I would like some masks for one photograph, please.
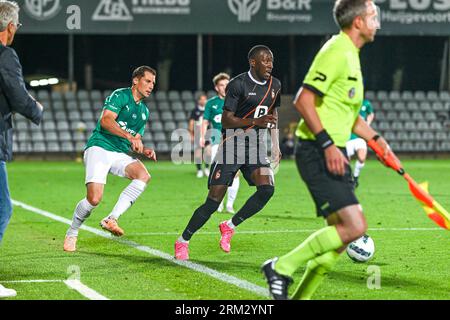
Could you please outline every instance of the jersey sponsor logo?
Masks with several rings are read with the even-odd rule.
[[[212,107],[213,109],[217,109],[218,107],[218,105],[213,105]]]
[[[258,95],[254,92],[251,92],[247,95],[251,96],[255,96]]]
[[[132,21],[133,17],[130,12],[124,1],[125,0],[102,0],[97,7],[92,17],[92,21]]]
[[[127,122],[123,121],[118,121],[120,122],[117,122],[122,130],[123,130],[133,135],[136,135],[136,131],[135,131],[131,129],[127,128]]]
[[[238,22],[242,22],[246,23],[251,22],[251,20],[252,16],[256,14],[259,10],[261,6],[261,0],[228,0],[228,6],[231,12],[236,15],[238,16]]]
[[[313,80],[314,81],[318,81],[325,82],[327,80],[327,76],[324,74],[318,71],[315,72],[320,76],[315,77]]]
[[[254,118],[259,118],[268,114],[268,106],[264,106],[260,105],[262,106],[258,106],[255,111]]]
[[[25,11],[33,18],[40,20],[48,20],[52,18],[57,15],[61,8],[60,0],[25,0]]]

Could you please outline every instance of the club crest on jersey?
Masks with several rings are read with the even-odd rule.
[[[352,99],[354,98],[356,91],[356,89],[355,88],[351,88],[348,93],[349,98]]]
[[[215,175],[215,179],[218,180],[221,176],[221,170],[218,170],[216,174]]]

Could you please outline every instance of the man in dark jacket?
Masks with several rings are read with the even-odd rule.
[[[12,44],[15,34],[20,26],[19,19],[19,8],[17,3],[9,1],[0,1],[0,243],[12,213],[12,206],[9,192],[6,168],[6,161],[12,160],[12,113],[19,113],[31,120],[34,124],[39,124],[42,118],[43,113],[43,109],[42,105],[34,100],[28,93],[25,86],[22,73],[22,68],[17,55],[14,49],[7,47]],[[15,296],[16,292],[10,289],[7,289],[0,285],[0,298]]]

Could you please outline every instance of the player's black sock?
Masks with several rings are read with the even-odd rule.
[[[237,226],[247,219],[249,218],[261,210],[267,203],[273,195],[274,191],[274,186],[268,185],[263,185],[258,187],[256,193],[251,196],[247,201],[243,207],[234,215],[232,219],[232,223]]]
[[[197,171],[201,171],[201,164],[196,164]]]
[[[210,165],[207,163],[205,163],[205,168],[208,169],[209,169]]]
[[[202,227],[209,219],[212,214],[219,208],[220,202],[217,202],[209,198],[207,198],[206,202],[195,211],[188,224],[182,235],[184,240],[189,241],[194,233]]]

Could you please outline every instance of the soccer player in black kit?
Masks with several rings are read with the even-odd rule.
[[[250,50],[248,56],[250,70],[232,79],[227,88],[222,119],[222,143],[211,167],[208,183],[209,191],[206,201],[200,207],[196,209],[185,230],[175,243],[175,258],[179,260],[189,260],[188,245],[192,235],[204,225],[219,206],[228,188],[232,183],[236,173],[240,170],[250,186],[256,186],[256,191],[230,220],[222,222],[219,227],[221,233],[220,246],[223,251],[230,252],[230,244],[235,228],[244,221],[263,209],[274,193],[274,180],[269,158],[267,154],[267,128],[271,128],[272,148],[272,157],[277,165],[281,156],[276,129],[277,125],[277,109],[280,105],[280,97],[281,85],[280,81],[271,75],[273,67],[273,54],[269,48],[259,44]]]

